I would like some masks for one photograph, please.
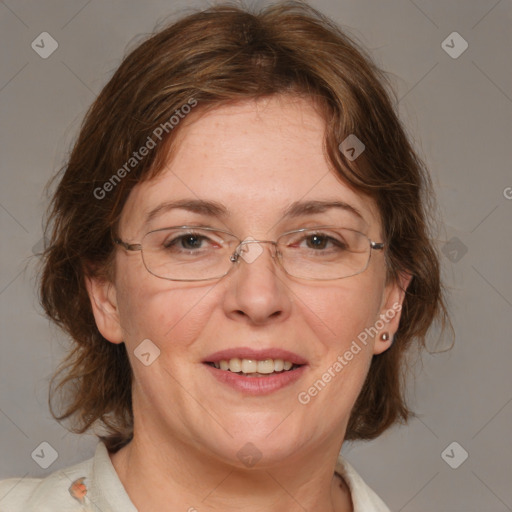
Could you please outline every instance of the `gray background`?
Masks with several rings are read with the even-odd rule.
[[[310,3],[326,13],[369,48],[377,63],[392,75],[398,93],[400,112],[419,151],[431,169],[445,225],[438,235],[456,336],[452,351],[426,354],[416,366],[416,383],[409,386],[411,406],[420,416],[405,427],[395,427],[373,442],[344,444],[343,454],[393,510],[406,512],[433,511],[512,511],[512,444],[510,437],[512,415],[511,338],[512,297],[511,248],[512,179],[510,146],[512,142],[512,1],[442,0],[316,0]],[[138,35],[151,32],[155,24],[186,5],[206,7],[209,2],[145,1],[107,1],[7,0],[0,3],[0,37],[1,67],[0,84],[1,182],[0,200],[1,250],[0,303],[2,324],[0,371],[0,476],[41,476],[92,456],[97,440],[91,435],[77,436],[68,433],[51,418],[47,405],[48,379],[62,357],[64,337],[42,317],[35,295],[35,249],[41,245],[41,219],[46,203],[42,188],[61,165],[87,108],[118,65],[128,43],[132,49]],[[30,47],[33,40],[45,30],[58,42],[58,50],[45,60]],[[46,470],[39,467],[30,455],[45,440],[58,451],[58,459]],[[441,44],[455,30],[470,46],[457,58],[450,57]],[[470,455],[456,470],[451,467],[462,460],[463,449]],[[447,42],[457,52],[461,42]],[[459,444],[447,450],[443,460],[442,453],[454,441]],[[450,344],[443,339],[436,349]]]

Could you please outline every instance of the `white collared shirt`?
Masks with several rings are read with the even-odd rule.
[[[111,461],[105,445],[100,440],[92,458],[69,467],[54,472],[43,478],[11,478],[0,481],[0,512],[137,512],[119,478]],[[351,465],[340,456],[335,470],[343,476],[350,489],[355,512],[391,512],[383,502],[367,485]],[[194,510],[193,505],[189,510]]]

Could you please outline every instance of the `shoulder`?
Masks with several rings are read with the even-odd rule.
[[[58,510],[62,512],[82,512],[93,509],[88,507],[87,492],[88,481],[92,475],[92,458],[66,468],[54,472],[43,478],[11,478],[0,480],[0,512],[54,512]]]
[[[340,455],[336,466],[336,470],[343,478],[349,487],[353,504],[353,508],[354,512],[392,512],[382,500],[366,483],[349,462]]]

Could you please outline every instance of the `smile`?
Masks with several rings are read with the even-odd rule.
[[[248,377],[266,377],[270,375],[291,371],[302,366],[283,359],[270,359],[270,358],[261,360],[241,358],[224,359],[214,362],[208,362],[207,364],[223,371],[227,371]]]
[[[306,358],[294,352],[275,347],[256,349],[252,347],[234,347],[227,349],[221,350],[208,355],[202,360],[203,366],[216,381],[222,385],[244,395],[260,396],[270,394],[295,383],[304,373],[309,365]]]

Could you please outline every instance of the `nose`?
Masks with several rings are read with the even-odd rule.
[[[241,243],[230,260],[235,263],[235,267],[226,278],[227,288],[224,307],[227,315],[235,319],[258,325],[270,322],[282,321],[289,316],[292,304],[291,291],[286,282],[286,278],[277,261],[276,246],[274,242],[259,241],[249,238]]]
[[[277,243],[273,241],[256,240],[251,237],[249,237],[239,243],[230,259],[231,262],[235,263],[240,260],[240,258],[244,259],[248,263],[252,263],[263,251],[263,247],[259,244],[267,243],[272,245],[270,248],[272,252],[272,257],[275,258],[277,254]],[[248,245],[250,244],[257,244],[255,245]]]

